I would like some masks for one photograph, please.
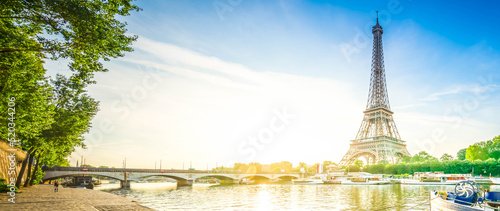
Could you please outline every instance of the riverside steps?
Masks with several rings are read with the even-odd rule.
[[[88,189],[62,188],[64,187],[59,186],[59,192],[54,192],[53,185],[36,185],[32,187],[20,189],[21,193],[17,193],[14,204],[8,201],[9,196],[4,193],[0,193],[0,210],[4,211],[25,210],[87,210],[91,211],[100,210],[106,211],[113,210],[136,210],[140,211],[147,210],[154,210],[140,205],[133,199],[120,196],[96,190]]]

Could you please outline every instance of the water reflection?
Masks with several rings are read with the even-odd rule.
[[[175,183],[133,183],[130,190],[106,190],[112,193],[136,199],[144,205],[158,210],[175,209],[211,209],[264,210],[281,210],[286,209],[309,210],[424,210],[428,208],[427,200],[429,191],[436,190],[454,191],[454,186],[427,186],[405,185],[378,185],[360,186],[338,185],[304,185],[282,184],[238,185],[224,185],[196,184],[192,187],[176,187]],[[494,190],[500,190],[499,186],[485,187]]]

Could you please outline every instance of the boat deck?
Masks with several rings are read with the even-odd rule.
[[[480,206],[476,205],[473,207],[465,205],[455,203],[453,200],[445,200],[438,195],[436,195],[432,192],[431,191],[429,197],[430,203],[430,210],[433,211],[480,211],[478,210],[485,211],[494,211],[499,209],[494,209],[483,205],[483,207],[478,207]]]

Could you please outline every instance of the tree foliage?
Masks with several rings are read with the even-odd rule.
[[[480,160],[484,161],[489,159],[490,158],[499,159],[500,157],[500,136],[497,136],[491,140],[479,142],[469,146],[466,150],[466,159],[470,160],[471,161]]]
[[[235,163],[233,169],[233,170],[238,171],[245,173],[252,173],[261,172],[262,170],[262,165],[259,163],[251,163],[247,164],[241,163]]]
[[[465,160],[466,158],[466,148],[462,149],[457,152],[457,159],[460,160]]]
[[[278,172],[281,172],[283,170],[285,172],[291,172],[293,168],[291,163],[287,161],[282,161],[278,163],[272,163],[270,166],[272,171],[280,169],[279,170]]]
[[[74,80],[81,82],[91,82],[94,72],[107,71],[101,62],[123,56],[123,52],[132,51],[130,44],[137,39],[137,36],[127,36],[126,24],[117,20],[115,16],[127,16],[132,11],[140,11],[138,7],[130,3],[130,0],[112,0],[108,1],[92,0],[87,1],[73,0],[31,0],[23,1],[10,0],[0,3],[2,24],[0,33],[5,34],[7,38],[0,41],[0,53],[25,52],[38,52],[52,59],[58,59],[62,58],[70,60],[69,69],[76,73]]]
[[[450,155],[446,153],[442,155],[440,159],[440,161],[449,161],[454,159],[453,156]]]

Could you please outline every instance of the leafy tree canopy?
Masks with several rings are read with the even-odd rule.
[[[111,0],[107,1],[93,0],[84,1],[76,0],[7,0],[0,3],[1,18],[0,25],[0,34],[4,34],[7,39],[0,39],[0,54],[16,52],[38,52],[54,60],[62,58],[70,60],[69,69],[77,74],[71,79],[79,82],[92,83],[93,72],[107,71],[100,62],[123,56],[123,52],[132,51],[131,44],[138,36],[128,36],[125,22],[118,21],[115,16],[127,16],[132,11],[141,10],[135,5],[131,4],[131,0]]]
[[[466,158],[466,148],[462,149],[457,152],[457,159],[460,160],[465,160]]]
[[[486,160],[490,158],[499,159],[500,157],[500,136],[496,136],[498,137],[495,137],[491,140],[479,142],[469,146],[466,150],[466,159],[471,161],[480,160]]]
[[[442,155],[440,159],[440,161],[449,161],[454,159],[453,156],[450,155],[446,153]]]

